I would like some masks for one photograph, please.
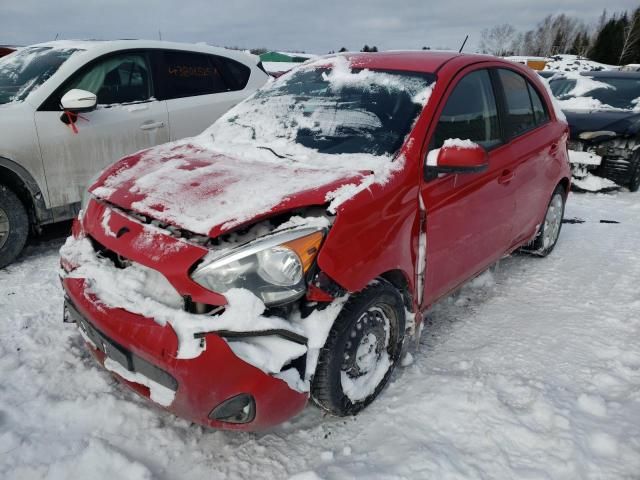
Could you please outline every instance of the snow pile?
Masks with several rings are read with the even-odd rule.
[[[579,177],[573,177],[572,181],[573,185],[584,191],[595,192],[621,188],[616,183],[609,179],[604,178],[587,172],[585,176]]]
[[[577,72],[584,71],[590,71],[613,70],[617,68],[617,67],[593,61],[574,55],[563,54],[554,56],[548,59],[544,69],[546,71],[552,71],[569,72],[573,71]]]
[[[602,157],[594,153],[586,151],[582,151],[568,150],[569,156],[569,160],[571,164],[589,165],[596,166],[600,165],[602,161]]]

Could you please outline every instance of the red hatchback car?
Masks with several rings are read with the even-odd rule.
[[[569,129],[539,77],[528,68],[492,57],[451,53],[395,52],[327,57],[305,65],[277,79],[225,115],[200,136],[136,153],[111,166],[92,184],[72,235],[61,249],[66,321],[76,323],[95,357],[125,384],[181,417],[216,428],[252,430],[270,427],[300,412],[311,397],[321,408],[338,415],[357,414],[381,392],[401,355],[404,337],[417,333],[425,310],[516,248],[543,256],[552,250],[559,236],[570,176],[566,143]]]

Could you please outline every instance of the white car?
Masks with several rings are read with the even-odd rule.
[[[10,263],[22,250],[30,228],[36,231],[43,225],[72,218],[78,212],[83,191],[91,178],[109,164],[128,154],[165,142],[198,134],[234,105],[244,99],[265,83],[269,77],[263,69],[258,57],[242,52],[207,46],[143,40],[120,40],[116,41],[56,41],[26,47],[0,59],[0,268]]]

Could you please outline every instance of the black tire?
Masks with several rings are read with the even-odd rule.
[[[547,208],[545,212],[545,217],[542,222],[539,230],[535,238],[530,245],[525,248],[525,252],[541,257],[545,257],[552,252],[556,244],[560,234],[565,207],[566,197],[567,193],[562,185],[558,185],[553,192]],[[548,218],[552,209],[560,209],[559,215],[555,217],[553,222]],[[552,239],[547,234],[547,230],[552,227]],[[556,219],[558,223],[555,223]]]
[[[311,396],[315,403],[330,413],[339,416],[355,415],[372,402],[382,390],[388,381],[401,354],[404,337],[405,319],[405,310],[402,296],[398,290],[387,281],[377,280],[359,293],[350,297],[339,314],[320,353],[317,367],[311,388]],[[359,378],[375,387],[370,395],[351,399],[343,389],[343,373],[349,383]],[[358,362],[364,357],[375,362],[372,370],[360,371],[362,367]],[[383,372],[388,364],[388,368],[380,380],[376,380]],[[371,342],[372,334],[376,342]],[[360,353],[362,348],[363,355],[355,355]]]
[[[4,185],[0,185],[0,270],[15,260],[22,250],[26,242],[29,229],[29,221],[27,213],[24,206],[15,193]]]
[[[637,192],[640,188],[640,149],[633,155],[630,167],[630,179],[628,187],[631,192]]]

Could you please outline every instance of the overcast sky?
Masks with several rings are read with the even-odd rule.
[[[202,0],[119,0],[103,1],[81,0],[0,0],[0,44],[15,44],[22,45],[60,38],[73,39],[157,38],[160,30],[163,39],[190,42],[206,42],[218,46],[261,47],[323,53],[343,47],[358,51],[364,44],[375,45],[380,49],[409,49],[430,46],[434,48],[458,48],[466,34],[470,34],[470,51],[476,46],[483,28],[506,22],[513,24],[518,30],[530,29],[547,14],[564,12],[594,24],[605,5],[610,12],[632,9],[638,5],[638,0],[475,0],[445,0],[434,2],[426,0],[316,0],[309,2],[288,0],[229,0],[221,2]]]

